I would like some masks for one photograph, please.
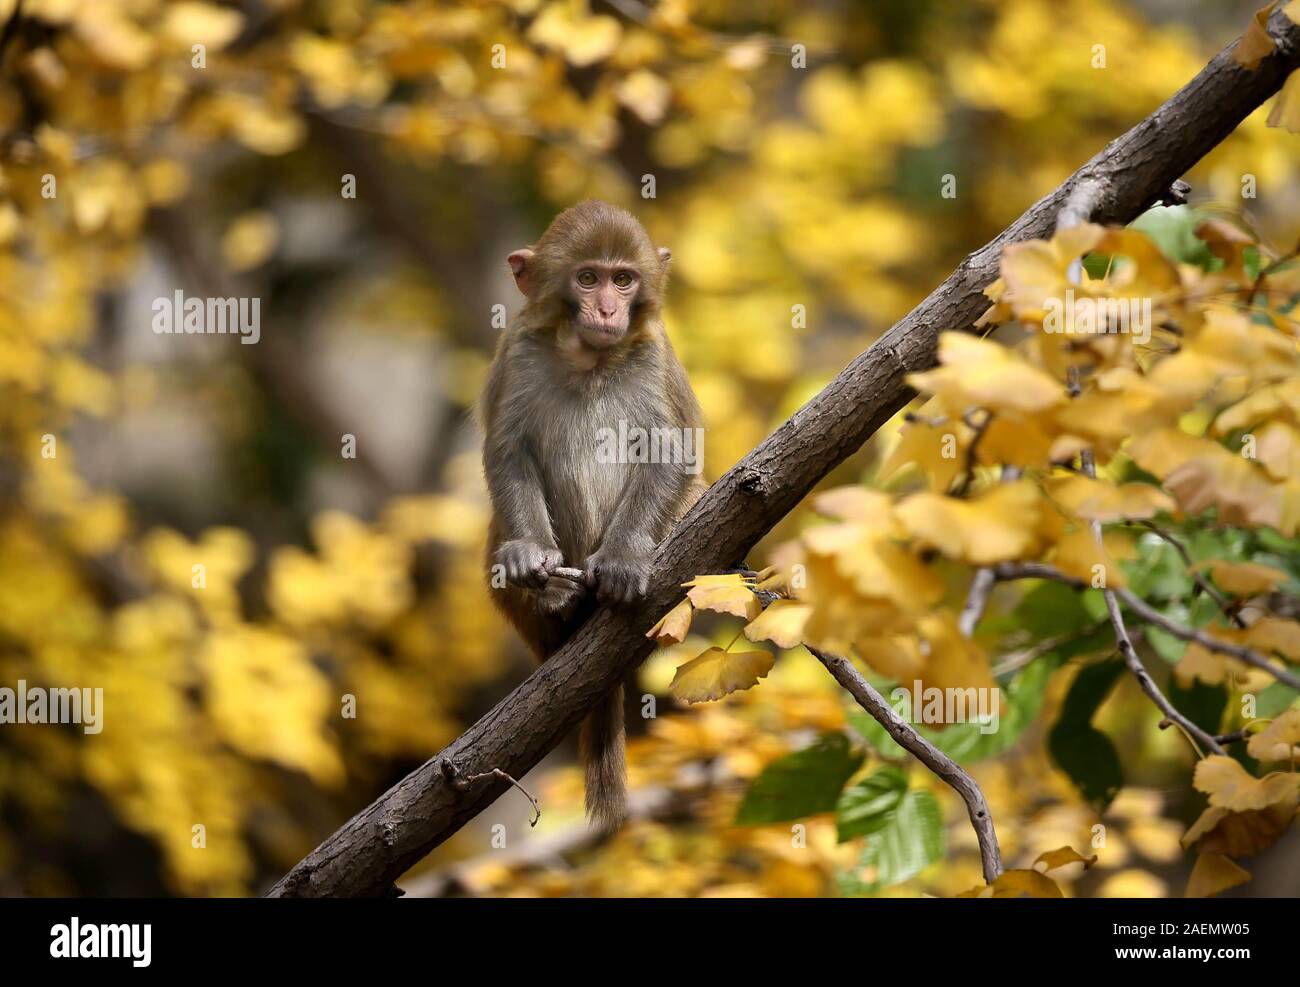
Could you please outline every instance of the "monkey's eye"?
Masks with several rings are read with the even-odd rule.
[[[629,288],[633,282],[633,275],[627,271],[620,271],[614,276],[613,280],[615,285],[620,288]]]
[[[584,270],[578,274],[577,279],[578,283],[585,287],[591,287],[596,285],[599,279],[595,272],[590,270]]]

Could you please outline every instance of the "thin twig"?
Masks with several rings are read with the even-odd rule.
[[[1089,637],[1108,625],[1109,620],[1102,620],[1082,629],[1057,635],[1037,642],[1031,647],[1006,655],[1003,660],[992,668],[994,678],[999,679],[1032,663],[1037,659],[1063,645]],[[992,570],[980,570],[987,571],[996,577]]]
[[[963,419],[974,433],[966,451],[966,468],[961,482],[951,496],[958,497],[965,496],[974,480],[977,464],[978,446],[993,419],[994,415],[993,411],[986,411],[984,418],[978,425],[971,425],[968,419]]]
[[[1248,728],[1241,728],[1241,729],[1217,736],[1216,739],[1219,743],[1225,745],[1239,742],[1246,739],[1250,736],[1250,732]]]
[[[1106,587],[1102,592],[1121,656],[1145,693],[1165,715],[1191,737],[1199,740],[1204,747],[1217,754],[1225,753],[1213,736],[1181,713],[1161,691],[1145,668],[1130,639],[1119,605],[1115,591]],[[1084,472],[1091,480],[1096,478],[1095,464],[1091,450],[1084,450],[1079,457]],[[1088,524],[1098,547],[1102,547],[1102,527],[1099,521],[1093,520]]]
[[[469,775],[463,775],[451,759],[442,759],[442,773],[456,790],[465,791],[474,783],[487,778],[508,782],[519,790],[530,801],[534,814],[529,827],[535,827],[540,818],[540,808],[536,799],[513,777],[503,770],[496,768]]]
[[[894,710],[887,701],[845,657],[828,653],[807,645],[808,649],[827,669],[840,685],[850,693],[860,706],[884,727],[897,744],[913,755],[956,792],[963,799],[978,841],[985,881],[990,885],[1001,875],[1003,868],[1000,850],[989,806],[978,784],[955,762],[923,737]]]
[[[958,625],[960,633],[967,638],[971,637],[982,616],[991,593],[997,581],[993,571],[988,568],[980,568],[974,575],[966,602],[959,616]]]

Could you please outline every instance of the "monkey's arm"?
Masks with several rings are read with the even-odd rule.
[[[504,566],[506,578],[513,584],[536,589],[544,586],[551,571],[564,561],[555,540],[538,463],[527,445],[525,424],[517,419],[520,413],[510,411],[503,400],[506,360],[499,357],[488,382],[484,412],[485,423],[484,466],[487,483],[494,510],[494,520],[502,541],[495,551],[494,561]]]

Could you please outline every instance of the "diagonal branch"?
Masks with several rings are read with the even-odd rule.
[[[1061,186],[1043,198],[992,241],[967,257],[949,278],[711,488],[655,552],[651,591],[643,601],[622,611],[599,610],[555,655],[448,747],[352,818],[270,889],[271,896],[359,896],[384,894],[396,878],[498,798],[509,784],[498,780],[461,792],[445,780],[439,765],[448,758],[469,776],[496,768],[521,778],[645,657],[652,645],[643,630],[679,600],[679,585],[699,573],[729,570],[832,469],[860,447],[913,396],[905,375],[932,367],[941,330],[969,330],[988,305],[981,291],[995,279],[1002,249],[1008,244],[1047,235],[1072,191],[1086,179],[1098,185],[1091,219],[1103,223],[1126,223],[1135,218],[1271,95],[1300,63],[1300,27],[1278,11],[1268,23],[1278,47],[1251,72],[1236,63],[1229,48],[1219,53],[1198,75],[1147,118],[1106,147]]]

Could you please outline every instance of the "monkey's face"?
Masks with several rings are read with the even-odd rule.
[[[640,272],[633,266],[625,264],[608,264],[589,261],[581,264],[572,271],[567,287],[568,298],[576,309],[579,336],[586,345],[600,350],[618,344],[628,332],[642,284]]]

